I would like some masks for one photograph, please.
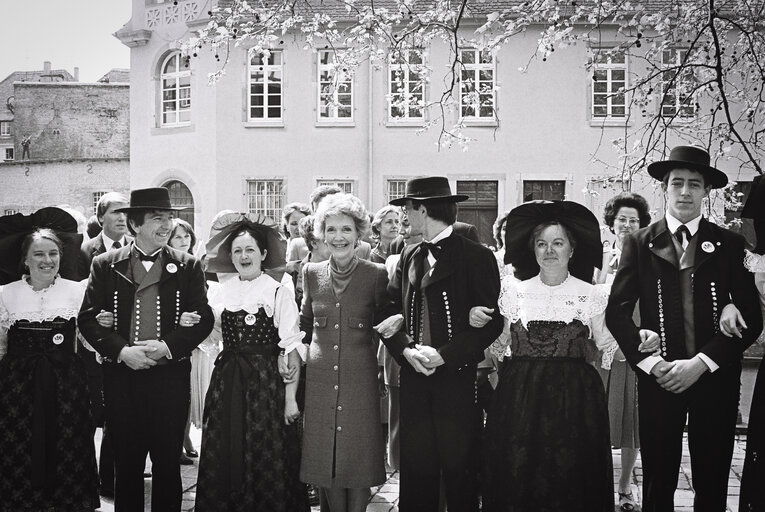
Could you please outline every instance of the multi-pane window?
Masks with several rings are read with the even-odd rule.
[[[248,212],[264,214],[272,219],[279,219],[284,205],[283,180],[278,179],[274,180],[248,180],[247,184]]]
[[[250,121],[261,121],[265,120],[274,121],[282,120],[283,96],[283,54],[281,50],[271,50],[267,56],[259,53],[251,55],[248,68],[249,80],[248,109],[248,117]]]
[[[0,121],[0,137],[8,137],[12,135],[11,129],[12,123],[11,125],[11,121]]]
[[[162,126],[176,126],[189,124],[191,112],[191,72],[185,65],[181,56],[180,52],[174,52],[166,58],[162,65],[161,72],[161,83],[162,91],[161,112]]]
[[[592,117],[597,118],[626,118],[626,100],[625,95],[627,66],[625,53],[620,51],[596,50],[592,80]]]
[[[4,209],[4,215],[13,215],[19,213],[17,209]]]
[[[471,119],[490,120],[495,117],[495,77],[496,73],[494,57],[490,50],[460,49],[460,61],[462,65],[460,76],[460,111],[462,119]]]
[[[388,115],[391,120],[419,120],[423,119],[424,97],[424,87],[425,81],[422,73],[424,64],[422,50],[415,49],[397,51],[391,55],[389,63],[389,73],[388,82],[389,86],[388,103]]]
[[[319,121],[332,120],[351,121],[353,116],[353,78],[344,65],[336,63],[336,53],[332,50],[320,50],[318,54],[318,103]]]
[[[15,160],[14,159],[14,148],[5,148],[4,160],[9,161]]]
[[[317,186],[335,186],[341,189],[342,192],[349,194],[354,194],[354,181],[342,180],[317,180]]]
[[[387,182],[387,196],[386,198],[387,202],[405,196],[406,184],[406,180],[398,179],[388,179]]]
[[[667,48],[662,51],[662,71],[661,98],[661,115],[669,117],[675,116],[688,117],[695,115],[695,102],[691,91],[696,84],[691,69],[681,70],[680,66],[686,58],[688,50],[677,48]]]
[[[523,202],[538,200],[561,200],[565,199],[565,181],[561,180],[523,180]]]
[[[97,207],[100,200],[106,193],[105,191],[98,191],[92,193],[92,210],[94,214],[97,213]]]

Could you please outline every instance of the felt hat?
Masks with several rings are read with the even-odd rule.
[[[530,245],[530,240],[535,228],[545,222],[555,221],[565,226],[576,240],[576,247],[569,263],[569,273],[586,282],[592,282],[594,267],[601,268],[602,262],[602,250],[599,222],[593,213],[583,205],[570,201],[533,201],[522,204],[510,211],[506,219],[505,252],[504,262],[514,265],[515,277],[523,280],[528,279],[538,274],[540,270],[534,251]]]
[[[427,177],[415,178],[407,181],[406,186],[405,195],[390,201],[389,204],[397,206],[401,206],[405,205],[407,200],[419,201],[438,200],[445,200],[455,202],[459,202],[467,200],[470,196],[459,194],[453,195],[447,178],[440,176]]]
[[[170,200],[168,188],[160,187],[153,187],[151,188],[138,189],[130,191],[130,201],[129,206],[113,210],[117,212],[127,212],[133,210],[167,210],[176,211],[187,210],[187,207],[173,207]]]
[[[653,162],[648,167],[648,173],[655,179],[662,181],[667,173],[674,169],[678,169],[685,168],[699,172],[705,177],[707,185],[715,189],[725,187],[728,182],[728,178],[725,173],[715,168],[710,166],[710,156],[708,152],[702,148],[694,146],[677,146],[671,150],[668,160]]]

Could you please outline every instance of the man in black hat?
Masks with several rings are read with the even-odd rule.
[[[174,211],[166,188],[151,188],[131,191],[130,206],[118,209],[127,213],[128,225],[136,240],[126,246],[95,257],[78,323],[83,336],[105,358],[103,367],[105,414],[115,454],[115,511],[120,512],[144,511],[143,471],[147,453],[151,456],[153,479],[152,510],[172,512],[181,511],[182,489],[178,457],[181,451],[190,398],[190,353],[213,329],[213,315],[207,303],[204,276],[199,260],[166,246],[171,231]],[[183,311],[194,311],[202,317],[196,325],[180,325],[180,316]],[[95,317],[103,310],[111,312],[115,321],[112,328],[102,328]]]
[[[400,383],[401,394],[400,407],[400,511],[405,512],[434,512],[438,511],[440,480],[444,479],[447,507],[450,512],[474,512],[478,510],[477,461],[481,417],[475,394],[476,366],[483,358],[485,349],[502,332],[502,319],[498,313],[499,277],[496,261],[490,250],[453,232],[458,203],[468,196],[452,195],[447,178],[427,177],[408,180],[405,196],[390,202],[402,207],[413,232],[422,232],[425,241],[404,250],[388,289],[404,315],[407,340],[384,339],[392,355],[401,366]],[[476,305],[490,306],[496,314],[482,329],[469,326],[469,310]]]
[[[695,497],[694,511],[720,511],[726,508],[728,477],[733,449],[739,394],[742,352],[756,339],[762,325],[753,277],[743,266],[745,241],[742,237],[707,221],[701,215],[702,203],[712,188],[723,188],[727,183],[727,175],[709,165],[709,155],[704,149],[681,145],[671,151],[669,159],[649,165],[648,173],[661,182],[666,198],[666,213],[664,218],[626,238],[607,309],[607,324],[627,359],[638,375],[639,423],[643,469],[643,510],[672,512],[681,458],[683,431],[687,421]],[[732,301],[738,306],[748,328],[739,339],[727,337],[719,330],[724,307]],[[648,356],[638,350],[641,340],[654,336],[660,337],[660,351]],[[639,299],[641,326],[635,325],[632,314]]]

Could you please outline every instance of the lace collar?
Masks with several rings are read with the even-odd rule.
[[[77,316],[84,296],[86,281],[78,282],[57,277],[53,284],[44,290],[35,291],[25,278],[15,281],[4,286],[0,292],[0,329],[7,329],[12,322],[23,319],[31,321],[44,321],[59,317],[68,319]]]
[[[242,281],[236,276],[222,283],[218,286],[210,289],[211,293],[210,302],[212,306],[219,310],[226,309],[230,311],[237,311],[244,310],[250,313],[256,313],[262,306],[268,316],[273,316],[276,293],[281,284],[263,272],[260,276],[250,281]]]
[[[581,321],[584,325],[591,326],[591,319],[595,316],[603,313],[607,305],[609,290],[608,285],[592,285],[570,275],[559,285],[551,286],[544,284],[538,275],[522,282],[510,276],[503,278],[499,302],[500,312],[513,323],[520,320],[525,328],[530,321],[561,321],[567,323],[577,320]]]
[[[752,273],[765,272],[765,255],[761,255],[750,251],[745,249],[745,254],[744,263],[745,267]]]

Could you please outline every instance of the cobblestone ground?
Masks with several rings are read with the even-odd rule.
[[[367,512],[397,512],[399,479],[397,471],[388,474],[388,479],[384,485],[374,489],[371,500],[367,508]],[[694,495],[691,485],[691,469],[686,437],[684,441],[684,447],[679,479],[679,484],[675,496],[675,512],[692,512]],[[741,473],[743,467],[746,436],[737,436],[735,444],[733,458],[729,475],[728,500],[728,512],[737,512]],[[197,462],[192,466],[181,466],[184,492],[183,511],[190,512],[194,510],[194,506],[196,486]],[[640,500],[642,484],[642,469],[639,457],[633,473],[633,494]],[[151,479],[146,478],[145,482],[146,500],[146,511],[150,510]],[[110,500],[102,499],[101,512],[114,512],[113,504]],[[613,462],[617,475],[621,464],[619,452],[613,451]],[[199,446],[200,432],[192,428],[192,436],[195,446]],[[319,507],[314,507],[311,512],[319,512]],[[151,467],[149,462],[146,467]]]

